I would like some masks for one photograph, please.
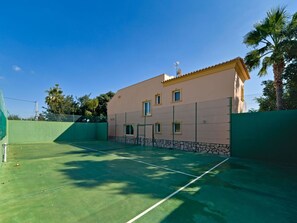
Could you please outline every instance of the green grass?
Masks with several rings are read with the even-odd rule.
[[[89,142],[72,145],[52,143],[48,144],[9,145],[8,163],[4,164],[0,170],[0,192],[1,196],[0,209],[0,222],[127,222],[195,178],[174,172],[168,169],[178,170],[192,175],[199,176],[226,158],[222,157],[178,151],[134,146],[128,147],[108,142]],[[297,215],[296,206],[297,197],[296,192],[297,185],[296,168],[291,166],[286,167],[277,165],[271,165],[235,159],[229,160],[139,219],[138,222],[294,222]]]

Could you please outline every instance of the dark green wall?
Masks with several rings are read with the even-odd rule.
[[[59,122],[33,121],[9,120],[8,123],[8,144],[34,143],[59,142],[91,141],[96,140],[107,140],[107,123],[93,123]]]
[[[243,158],[263,160],[266,161],[275,162],[292,163],[297,164],[297,110],[290,110],[288,111],[258,112],[256,113],[232,114],[231,119],[231,156]]]

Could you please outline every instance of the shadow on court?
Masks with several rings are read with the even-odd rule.
[[[217,169],[211,172],[142,217],[136,222],[258,222],[296,222],[297,211],[295,207],[297,183],[297,167],[276,165],[237,159],[231,159]],[[212,158],[203,155],[198,157],[192,153],[183,153],[161,149],[139,151],[136,147],[130,151],[118,150],[101,153],[97,151],[90,151],[82,149],[82,151],[76,152],[83,156],[105,157],[110,160],[91,160],[64,163],[70,168],[61,171],[71,178],[78,187],[94,187],[116,183],[124,183],[122,187],[112,192],[129,196],[137,194],[156,198],[160,200],[164,198],[193,179],[155,167],[124,159],[123,157],[143,161],[164,167],[186,172],[192,174],[200,175],[219,162],[222,158]],[[143,211],[152,205],[148,203]]]
[[[259,163],[235,159],[230,159],[228,162],[222,165],[218,174],[214,176],[209,175],[204,177],[204,180],[198,182],[199,188],[196,192],[191,193],[187,192],[182,192],[175,197],[183,203],[173,210],[164,218],[160,218],[159,222],[253,222],[266,223],[277,222],[296,222],[297,210],[295,204],[297,197],[296,191],[297,187],[296,167],[283,166]],[[160,210],[156,209],[143,218],[143,222],[150,222],[155,216],[159,216]],[[162,211],[171,210],[171,206],[173,202],[169,200],[164,206]]]

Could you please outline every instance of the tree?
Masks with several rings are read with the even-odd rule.
[[[112,97],[116,94],[114,93],[110,91],[105,94],[102,94],[97,97],[99,104],[96,110],[97,114],[101,114],[106,117],[107,117],[107,106],[108,102],[112,99]]]
[[[63,112],[63,107],[64,97],[62,89],[59,86],[59,84],[54,84],[56,85],[45,92],[49,95],[47,97],[46,95],[45,101],[47,105],[47,109],[46,107],[47,112],[57,114],[62,114]]]
[[[97,114],[95,113],[95,109],[98,107],[99,103],[97,98],[95,98],[93,99],[88,100],[86,104],[87,108],[87,110],[92,112],[93,115]]]
[[[297,26],[297,14],[295,13],[292,17],[291,21],[289,21],[289,17],[284,8],[279,7],[268,12],[266,18],[262,21],[254,25],[254,29],[245,35],[243,42],[249,47],[253,47],[252,51],[248,52],[245,58],[245,62],[249,70],[255,69],[261,66],[261,67],[257,75],[262,76],[267,74],[267,67],[273,66],[274,80],[273,84],[275,88],[276,100],[276,109],[279,110],[283,109],[283,74],[286,64],[286,56],[292,48],[296,41],[294,38]]]
[[[294,27],[290,29],[291,31],[289,34],[290,38],[294,39],[291,42],[289,50],[286,56],[286,58],[289,63],[286,67],[284,73],[284,78],[286,81],[286,85],[288,93],[288,107],[291,109],[297,109],[297,13],[295,13],[292,20],[296,21],[290,26]]]
[[[262,85],[264,85],[263,92],[263,96],[256,98],[256,100],[259,104],[259,110],[257,110],[261,112],[266,111],[272,111],[276,109],[276,96],[275,92],[274,83],[272,80],[262,81]]]
[[[287,101],[287,108],[290,109],[297,109],[297,59],[296,59],[285,68],[284,77],[284,78],[286,81],[286,87],[288,96]]]
[[[63,99],[62,110],[63,114],[76,114],[78,110],[79,109],[78,104],[74,99],[75,98],[71,95],[67,95],[66,98],[64,95]]]
[[[21,118],[17,115],[11,114],[8,116],[8,120],[21,120]]]
[[[48,120],[63,121],[68,120],[70,114],[73,115],[77,112],[78,108],[78,104],[77,103],[74,99],[72,95],[65,96],[63,93],[62,89],[60,88],[58,84],[46,91],[47,95],[48,94],[45,99],[45,101],[47,105],[46,110],[43,115],[43,118]]]
[[[79,115],[86,116],[90,116],[91,114],[89,110],[88,111],[88,106],[90,99],[91,101],[90,95],[92,94],[85,95],[78,98],[77,99],[79,107],[78,114]]]
[[[293,70],[293,66],[290,66],[292,73],[289,73],[289,69],[288,71],[286,67],[286,70],[284,74],[284,79],[286,80],[286,84],[284,86],[284,93],[283,97],[284,107],[286,109],[297,109],[297,64],[295,64],[294,63],[295,67]],[[276,96],[275,91],[274,84],[272,80],[266,80],[268,81],[263,81],[262,84],[264,86],[263,91],[263,96],[256,98],[256,100],[259,104],[259,111],[271,111],[275,110],[276,106]]]
[[[46,91],[47,95],[45,101],[47,105],[46,110],[42,116],[43,119],[52,120],[58,120],[62,121],[69,120],[74,120],[73,116],[69,118],[69,114],[82,116],[76,121],[92,121],[90,122],[107,121],[107,104],[114,95],[111,91],[91,99],[91,94],[87,94],[83,96],[79,97],[75,99],[72,95],[65,96],[57,83],[55,86]]]

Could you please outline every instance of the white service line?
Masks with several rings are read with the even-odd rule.
[[[177,173],[188,176],[195,178],[199,177],[198,176],[190,174],[180,171],[164,167],[156,165],[142,161],[133,159],[128,157],[121,156],[116,154],[105,152],[91,148],[83,146],[79,146],[82,148],[98,152],[104,154],[112,155],[115,156],[135,162],[144,164],[150,166],[156,167],[158,168],[167,170],[172,172]],[[71,144],[74,145],[75,147],[75,144]]]
[[[213,170],[228,160],[230,158],[226,158],[226,159],[216,165],[205,172],[201,175],[197,177],[176,191],[169,195],[165,198],[158,202],[141,213],[132,219],[128,221],[127,222],[127,223],[131,223],[137,220],[155,208],[178,193],[183,190],[187,187],[195,182],[211,171]]]
[[[141,161],[137,160],[130,159],[133,161],[144,164],[155,167],[163,169],[177,173],[178,173],[188,176],[196,178],[198,176],[190,174],[180,171],[176,170],[175,170],[168,168],[156,165]]]

